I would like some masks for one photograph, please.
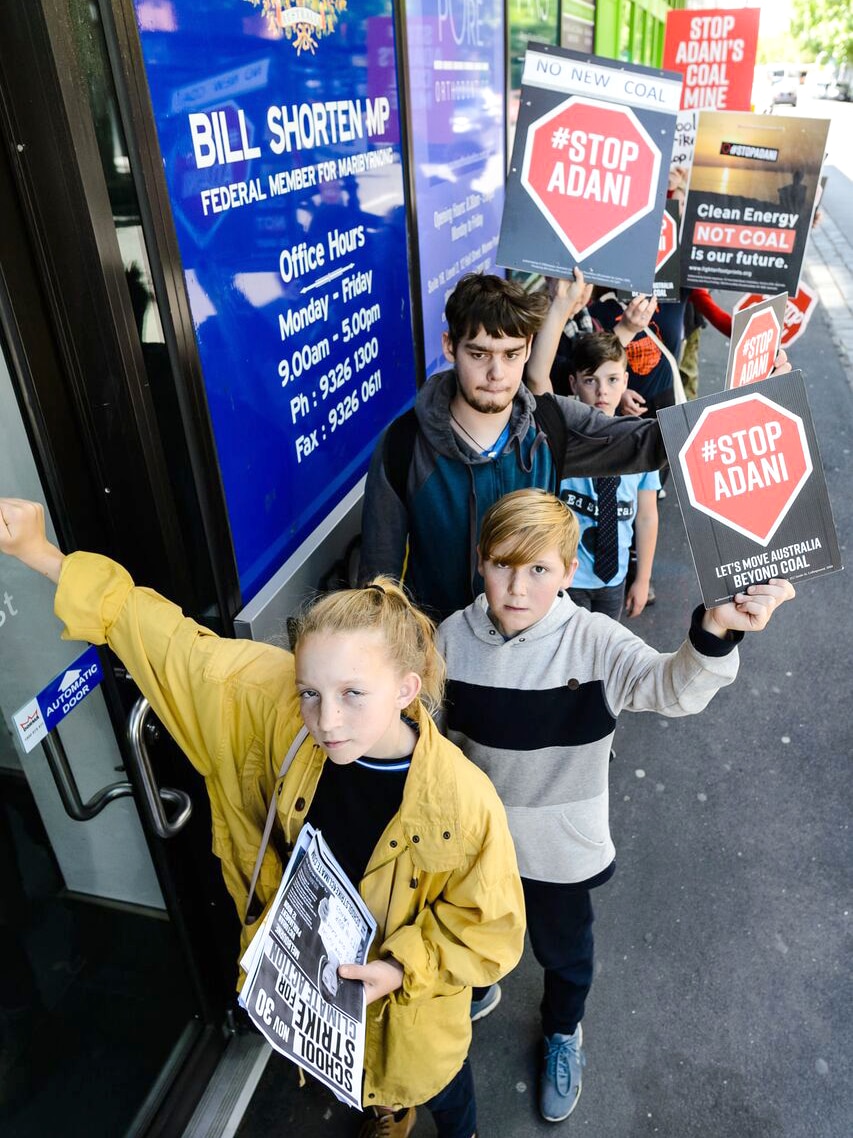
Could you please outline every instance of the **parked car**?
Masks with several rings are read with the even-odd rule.
[[[788,105],[796,107],[797,103],[799,84],[799,76],[785,75],[773,81],[771,87],[771,104],[776,105]]]

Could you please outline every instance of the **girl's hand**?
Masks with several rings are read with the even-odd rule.
[[[14,498],[0,498],[0,552],[15,557],[24,564],[57,582],[63,559],[62,553],[46,538],[44,512],[42,504]]]
[[[403,982],[404,972],[402,965],[391,958],[371,962],[365,965],[343,964],[338,967],[338,974],[343,978],[363,981],[365,989],[366,1000],[368,1004],[400,988]]]
[[[646,402],[644,398],[635,391],[627,387],[620,401],[620,413],[624,416],[641,416],[646,409]]]
[[[651,321],[657,309],[657,301],[654,296],[639,295],[631,300],[625,308],[620,324],[635,335],[646,328]]]
[[[796,595],[793,586],[785,579],[773,579],[768,582],[749,586],[744,592],[736,594],[733,601],[707,610],[702,619],[702,625],[705,630],[723,640],[728,631],[758,632],[764,629],[779,606]]]

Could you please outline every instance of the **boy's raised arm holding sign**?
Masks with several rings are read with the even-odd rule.
[[[535,956],[546,972],[542,1012],[544,1041],[539,1110],[547,1121],[559,1121],[571,1114],[580,1093],[583,1061],[581,1023],[593,973],[593,951],[591,889],[607,881],[615,869],[615,849],[609,832],[608,765],[616,718],[622,710],[649,710],[673,717],[700,712],[718,690],[734,681],[738,667],[737,645],[745,632],[763,630],[779,605],[794,596],[792,585],[781,579],[750,586],[725,605],[694,611],[687,639],[675,653],[659,653],[612,618],[577,606],[566,593],[577,566],[578,521],[570,509],[555,496],[538,490],[519,490],[500,499],[484,516],[478,553],[486,592],[441,624],[437,640],[447,662],[448,678],[443,726],[450,738],[490,776],[506,807],[524,887],[529,935]],[[497,1005],[497,989],[474,991],[473,1019]]]

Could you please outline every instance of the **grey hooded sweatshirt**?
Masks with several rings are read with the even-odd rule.
[[[584,883],[609,867],[616,853],[609,829],[608,786],[609,755],[617,717],[622,710],[654,711],[667,716],[682,716],[703,710],[717,690],[733,681],[738,670],[737,633],[732,640],[721,640],[701,628],[702,608],[695,610],[688,638],[675,653],[659,653],[612,618],[580,608],[565,594],[559,594],[547,616],[514,637],[506,640],[489,618],[485,595],[443,622],[438,631],[438,645],[447,662],[448,678],[445,706],[439,718],[441,729],[491,778],[505,806],[522,876],[539,882]]]

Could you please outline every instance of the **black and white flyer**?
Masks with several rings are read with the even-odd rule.
[[[797,581],[836,571],[842,567],[838,541],[802,373],[796,370],[740,389],[734,389],[661,410],[658,417],[705,606],[709,608],[725,602],[750,585],[777,577]]]
[[[253,1023],[273,1047],[327,1086],[339,1100],[360,1110],[363,1067],[366,1007],[363,983],[338,977],[338,966],[343,963],[365,963],[377,925],[360,896],[341,869],[319,831],[307,825],[301,831],[275,899],[240,963],[247,975],[240,999]]]

